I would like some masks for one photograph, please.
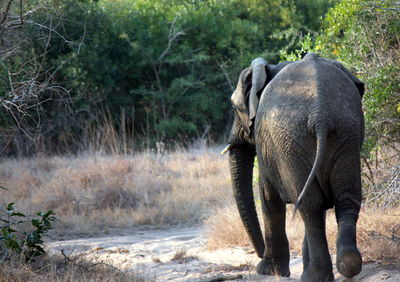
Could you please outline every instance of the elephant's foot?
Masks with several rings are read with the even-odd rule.
[[[301,281],[310,282],[329,282],[334,281],[334,276],[332,270],[327,271],[323,271],[320,269],[314,269],[310,267],[305,271],[302,273],[301,277]]]
[[[289,263],[287,262],[273,262],[269,259],[264,258],[257,264],[256,269],[257,273],[264,275],[275,275],[279,276],[288,277],[290,276]]]
[[[357,248],[355,247],[346,248],[342,247],[339,251],[337,255],[337,268],[340,274],[341,273],[344,277],[349,278],[351,278],[360,273],[362,268],[362,259],[360,254]]]

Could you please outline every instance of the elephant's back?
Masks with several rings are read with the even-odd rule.
[[[287,111],[287,113],[294,113],[303,111],[308,109],[310,105],[314,102],[317,92],[317,71],[315,66],[302,63],[303,62],[297,62],[286,66],[273,78],[265,88],[260,99],[260,104],[258,109],[258,113],[262,113],[273,110]]]
[[[316,61],[311,63],[303,62],[294,63],[285,67],[270,83],[263,91],[255,123],[255,138],[258,154],[265,158],[269,177],[277,187],[281,186],[290,187],[281,197],[288,202],[296,201],[300,190],[307,178],[315,159],[317,145],[315,131],[316,126],[326,126],[329,132],[328,137],[326,155],[322,163],[323,171],[329,171],[331,167],[335,165],[335,161],[341,153],[341,148],[348,147],[361,148],[363,129],[363,118],[360,99],[357,89],[350,79],[339,69],[324,63]],[[329,174],[325,175],[318,175],[318,183],[328,183]],[[326,190],[323,198],[329,198],[329,194]],[[328,200],[326,206],[331,204]]]
[[[255,137],[265,141],[266,134],[271,142],[281,150],[288,154],[292,153],[294,146],[294,142],[301,143],[309,143],[309,136],[308,123],[310,114],[314,111],[317,96],[316,94],[317,90],[316,69],[312,66],[306,64],[294,63],[285,67],[267,86],[262,93],[255,123]]]
[[[345,73],[337,67],[322,60],[320,60],[314,54],[309,60],[301,61],[288,65],[270,82],[264,90],[260,99],[260,103],[257,114],[256,126],[267,126],[282,127],[295,132],[298,130],[313,132],[317,123],[323,124],[328,128],[332,130],[345,133],[354,129],[363,127],[363,118],[361,100],[357,87]]]

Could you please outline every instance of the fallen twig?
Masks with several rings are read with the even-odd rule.
[[[66,255],[64,251],[65,250],[62,250],[60,251],[63,256],[64,257],[66,262],[70,262],[74,263],[76,261],[74,260],[73,260]]]
[[[236,275],[221,275],[215,276],[215,277],[205,281],[209,282],[216,282],[223,281],[234,280],[243,279],[243,276],[240,274]]]

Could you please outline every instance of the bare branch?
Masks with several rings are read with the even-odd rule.
[[[69,43],[73,42],[69,40],[61,34],[56,30],[52,28],[41,24],[33,21],[25,21],[26,24],[30,24],[38,26],[45,29],[49,30],[54,33],[65,41],[65,43]]]
[[[173,42],[180,36],[185,35],[185,32],[181,31],[176,31],[175,29],[175,25],[178,18],[179,17],[175,17],[171,24],[169,32],[168,40],[168,44],[166,49],[162,52],[157,61],[160,63],[161,63],[162,59],[166,56],[169,51],[171,47]]]
[[[367,5],[367,6],[382,10],[391,11],[395,11],[400,12],[400,8],[387,8],[381,7],[377,5]]]
[[[363,5],[369,7],[382,10],[389,11],[394,11],[399,12],[400,10],[400,2],[398,3],[388,3],[388,1],[384,0],[380,0],[382,1],[375,1],[367,2],[363,3]]]
[[[232,80],[229,76],[229,74],[226,70],[224,63],[219,63],[219,67],[220,67],[227,81],[229,86],[230,86],[231,91],[232,93],[235,89],[234,84]]]
[[[1,25],[5,23],[7,21],[9,14],[9,13],[13,0],[9,0],[7,4],[6,3],[6,7],[2,14],[2,18],[0,22]]]
[[[45,103],[52,101],[56,103],[62,103],[67,112],[69,108],[67,104],[71,102],[68,89],[55,83],[55,76],[70,59],[63,60],[60,64],[46,69],[48,55],[52,48],[51,41],[55,36],[64,42],[75,46],[75,52],[79,54],[86,36],[86,23],[83,27],[83,35],[79,42],[72,42],[61,30],[64,19],[58,16],[58,10],[45,6],[39,1],[35,7],[27,9],[24,1],[3,0],[4,6],[0,8],[0,66],[6,75],[0,81],[4,90],[0,96],[0,108],[3,108],[3,113],[9,116],[12,122],[0,132],[3,146],[11,146],[11,140],[18,140],[20,136],[30,144],[36,144],[39,137],[43,135],[43,127],[41,117],[41,113]],[[40,43],[40,52],[37,48],[34,55],[24,46],[30,46],[33,41]],[[42,11],[47,17],[39,23],[34,14]],[[29,25],[33,27],[31,32],[21,27]],[[5,147],[0,149],[4,151]]]

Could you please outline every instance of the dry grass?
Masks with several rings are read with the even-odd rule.
[[[56,225],[57,232],[61,234],[76,233],[85,235],[93,232],[116,228],[131,228],[140,224],[163,225],[186,224],[197,224],[210,215],[214,208],[232,201],[227,156],[222,157],[216,152],[209,150],[204,152],[177,152],[158,157],[151,153],[132,155],[109,156],[90,154],[77,157],[39,157],[28,159],[5,159],[0,164],[0,184],[9,190],[0,190],[0,196],[5,202],[15,202],[18,209],[28,214],[38,211],[53,210],[60,220]]]
[[[359,246],[365,260],[383,260],[387,261],[392,260],[399,264],[400,244],[400,209],[387,211],[378,209],[370,209],[362,211],[357,227],[358,227],[357,238]]]
[[[207,219],[206,223],[208,230],[208,238],[207,245],[209,249],[213,249],[224,248],[234,246],[246,246],[250,245],[250,241],[242,223],[238,212],[236,206],[232,205],[225,208],[218,209],[214,215]]]
[[[373,152],[369,158],[362,158],[362,163],[364,167],[362,174],[364,199],[365,198],[364,204],[371,206],[380,206],[378,207],[389,209],[400,205],[400,143],[394,143],[389,145],[383,145],[381,149]]]
[[[363,256],[364,261],[397,261],[400,253],[400,209],[387,211],[376,208],[364,209],[361,211],[357,227],[357,236],[358,246]],[[239,217],[236,207],[232,206],[233,207],[221,209],[213,216],[207,220],[209,231],[208,247],[211,249],[235,246],[249,246],[250,244],[248,237]],[[299,214],[291,221],[292,210],[288,209],[287,215],[286,230],[289,241],[290,249],[293,253],[301,254],[301,250],[304,233],[304,224]],[[337,226],[334,213],[332,210],[327,213],[326,225],[328,244],[331,252],[336,254],[336,246]]]
[[[179,261],[180,263],[184,263],[188,262],[192,260],[197,260],[199,259],[195,256],[192,256],[188,255],[188,253],[187,249],[183,248],[182,249],[178,249],[175,253],[171,259],[171,261]]]
[[[222,209],[218,209],[214,215],[209,218],[206,222],[208,229],[208,238],[207,245],[209,249],[225,248],[235,246],[251,246],[251,243],[242,223],[238,212],[236,206],[232,205]],[[286,230],[290,245],[291,251],[299,253],[301,252],[301,247],[304,234],[304,225],[299,214],[292,220],[290,219],[292,214],[292,209],[288,209],[286,225]],[[257,206],[258,217],[262,228],[262,220],[260,207]],[[220,227],[224,225],[224,229]]]
[[[139,272],[123,272],[109,265],[89,262],[81,259],[73,259],[72,261],[68,261],[64,258],[59,256],[46,256],[37,259],[37,262],[21,262],[20,260],[13,258],[12,260],[0,263],[0,281],[10,281],[21,282],[30,281],[34,282],[49,281],[65,282],[86,281],[107,281],[124,282],[133,281],[137,282],[154,281],[150,276]]]
[[[171,261],[178,261],[184,259],[187,255],[187,250],[185,249],[181,249],[177,250],[173,257],[172,256]]]
[[[198,152],[175,152],[160,156],[150,153],[111,156],[96,154],[88,154],[77,157],[39,157],[28,159],[4,159],[0,164],[0,185],[9,189],[8,191],[0,189],[1,204],[15,202],[18,209],[27,214],[51,209],[55,211],[59,219],[55,230],[57,234],[67,236],[74,234],[90,236],[100,232],[111,232],[116,228],[128,229],[145,224],[156,226],[183,224],[198,224],[205,220],[210,232],[208,244],[210,248],[218,248],[235,245],[249,245],[248,239],[233,202],[227,158],[211,150]],[[370,202],[361,212],[358,227],[358,243],[365,260],[394,259],[400,252],[400,225],[399,221],[400,211],[393,208],[384,210],[378,208]],[[292,251],[300,253],[304,230],[302,221],[299,216],[292,221],[287,219],[287,231]],[[327,235],[331,252],[335,251],[336,223],[333,213],[329,211],[327,219]],[[383,178],[379,187],[383,188],[386,182]],[[397,187],[397,182],[390,181]]]

